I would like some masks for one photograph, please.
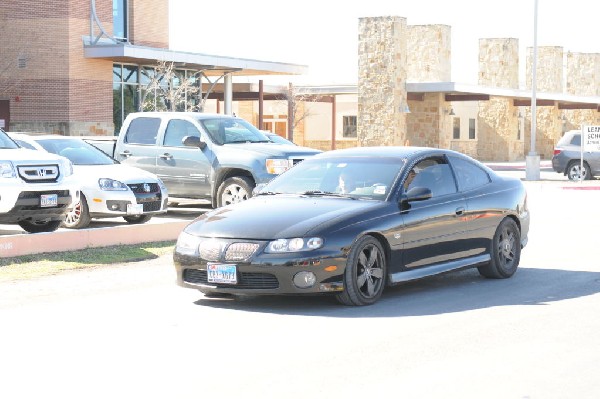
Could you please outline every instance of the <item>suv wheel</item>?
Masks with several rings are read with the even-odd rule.
[[[567,175],[570,181],[580,181],[580,177],[583,180],[591,179],[591,172],[588,164],[584,162],[583,166],[583,170],[581,169],[581,165],[580,161],[572,161],[567,168]]]
[[[221,207],[227,205],[244,201],[248,199],[252,196],[252,191],[254,187],[254,183],[249,177],[237,176],[226,179],[219,187],[217,194],[217,207]]]
[[[62,221],[52,221],[38,222],[26,221],[22,221],[18,223],[20,227],[29,233],[34,233],[51,232],[56,231],[59,227]]]

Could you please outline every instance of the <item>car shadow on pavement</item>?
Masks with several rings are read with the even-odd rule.
[[[386,288],[381,299],[372,306],[354,307],[341,306],[332,296],[257,296],[229,298],[211,298],[203,297],[193,303],[198,305],[242,311],[292,315],[350,318],[365,317],[407,317],[437,315],[496,307],[517,306],[543,306],[553,302],[593,295],[600,292],[600,272],[572,271],[553,269],[520,268],[512,278],[499,280],[481,278],[476,269],[445,274]]]

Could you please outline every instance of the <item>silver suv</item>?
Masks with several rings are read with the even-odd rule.
[[[593,177],[600,176],[600,152],[583,152],[583,170],[581,166],[581,130],[572,130],[565,133],[563,137],[558,142],[555,147],[552,162],[553,169],[558,173],[565,174],[570,180],[575,181],[590,179]]]

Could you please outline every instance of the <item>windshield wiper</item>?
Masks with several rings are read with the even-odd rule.
[[[337,193],[325,191],[317,190],[311,190],[300,193],[300,195],[313,196],[328,196],[339,197],[355,199],[357,198],[353,197],[352,197],[346,194]]]

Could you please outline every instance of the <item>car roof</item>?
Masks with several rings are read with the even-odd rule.
[[[199,119],[212,119],[216,118],[229,119],[242,119],[235,116],[231,115],[212,113],[190,112],[140,112],[128,114],[132,116],[136,115],[139,116],[143,116],[165,118],[179,117],[182,118],[186,117],[190,118]]]
[[[371,147],[357,147],[327,151],[319,155],[321,157],[362,157],[366,156],[373,157],[386,157],[401,158],[403,159],[417,157],[421,155],[442,155],[451,153],[460,155],[462,155],[453,151],[435,148],[425,147],[399,146],[375,146]]]

